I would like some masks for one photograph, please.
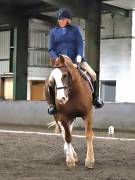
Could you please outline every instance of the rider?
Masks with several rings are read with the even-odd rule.
[[[83,57],[83,41],[81,33],[78,27],[79,26],[75,26],[71,25],[71,12],[70,10],[66,8],[63,8],[59,10],[57,15],[58,21],[58,26],[54,27],[50,32],[49,51],[50,58],[51,58],[52,63],[53,65],[55,61],[57,61],[59,54],[63,54],[69,56],[74,64],[79,63],[80,63],[80,66],[84,69],[90,74],[92,78],[94,83],[93,104],[96,107],[94,108],[99,108],[103,107],[103,103],[96,95],[96,74]],[[55,105],[53,105],[51,104],[48,109],[48,113],[52,115],[55,111],[56,113]]]

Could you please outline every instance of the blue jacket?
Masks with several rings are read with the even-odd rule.
[[[76,56],[79,55],[82,57],[83,57],[83,41],[81,33],[78,27],[77,26],[69,25],[68,25],[65,33],[63,33],[61,28],[58,26],[52,29],[51,29],[50,33],[49,50],[49,54],[51,59],[54,60],[60,55],[58,54],[63,54],[69,56],[75,64],[75,62]]]

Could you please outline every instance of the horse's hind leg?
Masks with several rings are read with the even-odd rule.
[[[85,161],[85,166],[89,168],[93,168],[94,166],[94,158],[93,143],[93,139],[92,124],[92,112],[88,114],[85,118],[85,131],[86,135],[87,147],[87,153]]]
[[[59,126],[60,125],[64,140],[65,141],[64,148],[66,155],[66,160],[67,166],[71,167],[75,166],[75,162],[76,160],[74,156],[76,154],[72,145],[71,142],[72,136],[71,138],[70,127],[69,122],[65,120],[61,120],[63,121],[59,122]]]

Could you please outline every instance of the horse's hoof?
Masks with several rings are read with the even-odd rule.
[[[75,167],[75,161],[71,162],[67,161],[67,166],[71,168],[71,167]]]
[[[75,162],[74,158],[67,158],[66,162],[68,167],[74,167],[75,166]]]
[[[78,162],[78,156],[76,155],[74,155],[75,162]]]
[[[90,169],[93,169],[94,167],[94,162],[89,161],[85,161],[85,166]]]

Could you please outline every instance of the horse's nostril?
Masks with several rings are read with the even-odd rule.
[[[61,104],[65,104],[66,102],[66,97],[62,97],[59,102]]]

